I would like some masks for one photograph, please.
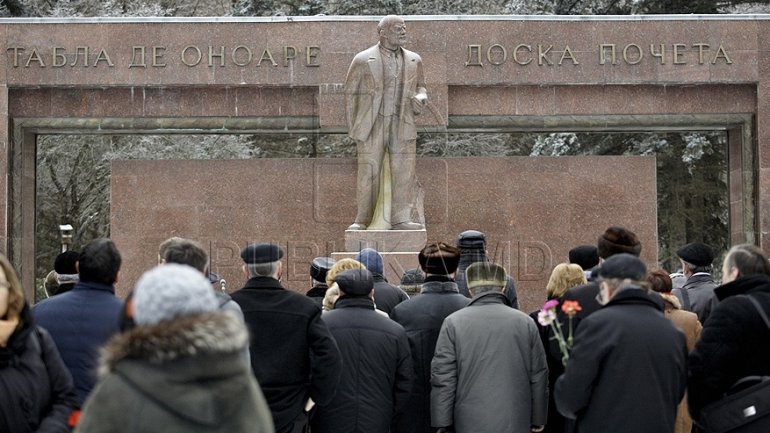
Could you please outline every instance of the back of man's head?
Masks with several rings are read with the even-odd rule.
[[[456,242],[457,248],[459,248],[461,252],[483,252],[486,248],[486,239],[484,233],[476,230],[467,230],[460,233]]]
[[[384,270],[383,259],[379,252],[372,248],[365,248],[356,255],[355,259],[363,264],[371,273],[376,274],[382,275]]]
[[[459,263],[460,255],[459,249],[443,242],[428,243],[418,254],[418,261],[422,270],[427,274],[440,275],[446,275],[453,274],[457,269]]]
[[[466,271],[466,276],[468,288],[477,294],[493,291],[498,291],[507,285],[507,274],[505,270],[502,266],[489,262],[477,262],[470,265]]]
[[[614,226],[606,229],[604,233],[598,238],[597,246],[599,257],[606,259],[613,255],[623,253],[627,253],[638,257],[641,252],[641,243],[635,233],[625,228]]]
[[[162,258],[165,263],[173,263],[187,265],[196,269],[204,274],[208,264],[208,255],[199,243],[188,239],[177,239],[165,247],[165,256]]]
[[[589,270],[599,264],[599,256],[597,247],[592,245],[580,245],[568,251],[569,263],[577,264],[584,270]]]
[[[79,256],[78,263],[78,268],[80,281],[85,282],[92,282],[104,284],[114,284],[121,266],[121,256],[115,245],[110,239],[104,238],[100,238],[90,242],[84,247]]]

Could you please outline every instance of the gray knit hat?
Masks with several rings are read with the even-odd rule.
[[[156,267],[142,275],[135,288],[133,298],[135,312],[134,318],[137,325],[149,325],[187,315],[218,310],[218,304],[210,283],[200,272],[189,266],[170,263]]]

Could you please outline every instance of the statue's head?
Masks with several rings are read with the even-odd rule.
[[[407,36],[405,22],[401,17],[394,15],[388,15],[381,19],[378,25],[378,33],[381,44],[386,48],[393,50],[403,46],[406,42]]]

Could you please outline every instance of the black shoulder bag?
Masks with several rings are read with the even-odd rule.
[[[708,433],[770,433],[770,376],[748,376],[737,381],[727,392],[723,398],[704,407],[701,412],[700,427]],[[770,331],[770,320],[757,300],[753,296],[745,296],[751,301],[767,327]]]

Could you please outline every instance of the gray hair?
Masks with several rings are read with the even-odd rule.
[[[710,273],[711,271],[711,265],[701,266],[695,265],[686,261],[680,259],[683,264],[684,267],[688,269],[691,273]]]
[[[483,293],[496,292],[500,292],[502,288],[501,286],[485,285],[483,286],[479,286],[475,287],[472,289],[475,295],[477,295]]]
[[[278,265],[281,261],[277,261],[273,262],[262,263],[252,264],[246,264],[249,278],[260,277],[274,277],[278,270]]]

